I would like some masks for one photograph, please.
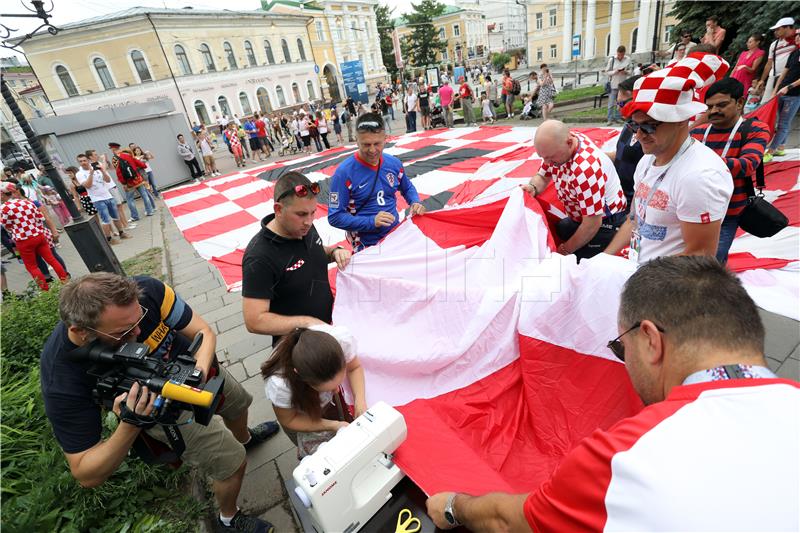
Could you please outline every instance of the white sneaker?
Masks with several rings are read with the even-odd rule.
[[[128,228],[130,229],[134,229],[138,227],[138,224],[129,222],[128,224]]]

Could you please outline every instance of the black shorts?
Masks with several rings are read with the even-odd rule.
[[[421,106],[420,109],[421,115],[424,117],[426,117],[430,115],[430,108],[428,107]]]
[[[301,136],[302,138],[303,143],[305,147],[309,147],[310,145],[311,140],[311,136],[309,135],[305,136]]]
[[[261,149],[261,142],[259,138],[257,137],[251,137],[249,140],[250,147],[252,151],[257,151]]]

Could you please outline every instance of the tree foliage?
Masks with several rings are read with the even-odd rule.
[[[511,55],[507,53],[497,53],[492,56],[491,61],[492,64],[498,71],[503,69],[507,63],[511,62]]]
[[[392,33],[394,29],[394,22],[391,17],[394,8],[389,8],[387,5],[379,4],[375,9],[382,60],[385,67],[390,74],[390,79],[395,79],[397,75],[398,69],[395,62],[394,52],[394,48],[392,40]]]
[[[436,0],[423,0],[418,4],[412,3],[413,12],[405,16],[412,30],[409,42],[409,57],[408,61],[412,61],[417,66],[423,67],[427,65],[436,63],[436,55],[446,50],[446,42],[439,38],[439,30],[433,23],[433,19],[443,14],[446,6]]]
[[[780,18],[797,14],[798,4],[792,1],[769,1],[765,2],[731,1],[727,2],[711,1],[678,0],[670,14],[681,21],[671,36],[676,40],[682,31],[690,30],[697,39],[705,34],[705,21],[710,16],[715,15],[719,18],[721,26],[726,29],[726,37],[722,47],[722,54],[733,66],[740,52],[746,49],[746,41],[751,34],[763,34],[765,38],[763,45],[765,49],[774,38],[769,28]]]

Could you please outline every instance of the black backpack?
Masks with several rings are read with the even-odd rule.
[[[127,161],[120,157],[118,160],[118,167],[120,171],[123,178],[124,184],[133,183],[139,180],[139,176],[135,169]]]
[[[515,79],[512,80],[512,85],[511,94],[515,95],[519,95],[521,92],[521,87],[519,81]]]

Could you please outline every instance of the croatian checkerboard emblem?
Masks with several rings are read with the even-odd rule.
[[[286,271],[293,271],[298,269],[304,265],[304,261],[305,260],[301,259],[297,261],[297,262],[290,266],[286,268]]]
[[[395,183],[395,176],[393,173],[389,172],[388,174],[387,172],[386,178],[390,186],[394,187]]]

